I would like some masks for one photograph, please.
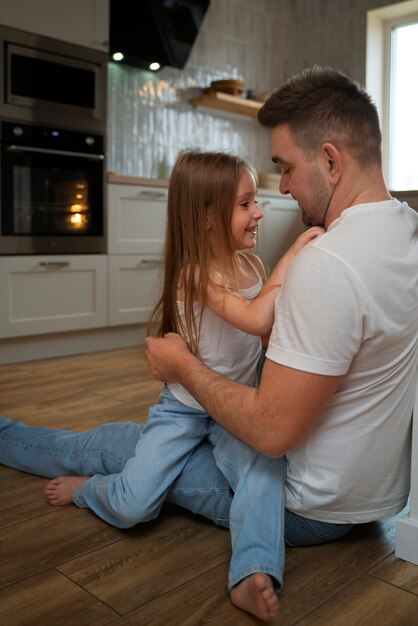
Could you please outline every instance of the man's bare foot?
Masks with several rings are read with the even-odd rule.
[[[261,573],[256,573],[243,580],[231,590],[230,595],[232,603],[239,608],[248,612],[265,621],[272,619],[278,615],[278,599],[273,587],[272,579],[267,574]]]
[[[48,482],[44,490],[45,497],[48,503],[52,505],[65,505],[73,503],[73,492],[82,484],[88,480],[88,477],[69,476],[67,477],[58,477]]]

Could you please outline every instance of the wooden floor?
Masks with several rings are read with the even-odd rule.
[[[221,626],[255,624],[260,622],[232,607],[225,588],[230,551],[229,532],[179,509],[169,507],[157,521],[125,531],[112,528],[87,510],[71,506],[56,508],[45,504],[42,494],[45,479],[26,475],[0,465],[0,625],[5,626],[87,626],[206,625]],[[373,524],[358,528],[343,540],[319,547],[288,549],[286,555],[285,586],[280,596],[281,616],[275,623],[284,625],[401,626],[418,625],[418,568],[394,557],[394,524],[392,520],[383,524]],[[35,425],[85,430],[107,421],[144,421],[148,406],[156,399],[160,385],[150,378],[140,349],[127,349],[88,355],[0,367],[0,414]]]

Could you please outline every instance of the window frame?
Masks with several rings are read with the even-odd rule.
[[[391,41],[392,28],[418,22],[418,0],[409,0],[368,11],[367,15],[366,75],[365,84],[377,107],[380,119],[382,135],[382,166],[385,179],[389,180],[390,121],[390,107]]]

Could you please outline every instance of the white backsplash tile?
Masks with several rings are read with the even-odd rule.
[[[229,77],[233,72],[238,77],[238,70],[228,66],[224,73],[209,74],[201,71],[185,70],[180,73],[168,68],[156,75],[111,63],[109,67],[109,102],[108,159],[110,171],[132,176],[149,177],[158,177],[163,173],[167,176],[179,151],[188,148],[198,148],[208,150],[228,150],[248,158],[261,170],[271,169],[269,154],[269,139],[254,118],[247,118],[235,115],[228,117],[192,107],[187,100],[191,89],[197,86],[207,86],[213,79]]]
[[[127,175],[145,177],[158,177],[163,173],[167,176],[179,151],[186,148],[199,148],[209,150],[228,150],[249,159],[261,171],[274,171],[270,157],[270,135],[252,118],[236,115],[224,115],[192,107],[189,102],[199,88],[207,88],[212,80],[231,78],[245,80],[246,89],[268,92],[283,78],[276,69],[281,57],[277,57],[277,45],[269,25],[271,3],[262,1],[255,2],[246,0],[212,0],[185,69],[164,68],[158,75],[113,63],[109,63],[108,148],[108,170]],[[276,0],[276,4],[286,6],[286,0]]]
[[[156,177],[163,172],[167,175],[179,151],[191,147],[213,150],[221,149],[236,152],[250,159],[260,171],[275,171],[270,159],[270,135],[254,119],[236,115],[227,117],[192,107],[188,102],[198,88],[206,88],[212,80],[227,78],[243,78],[247,89],[252,89],[257,93],[270,91],[281,84],[285,78],[313,64],[332,65],[363,81],[365,72],[366,10],[394,0],[340,0],[333,2],[325,0],[212,0],[185,69],[165,68],[156,75],[133,68],[109,64],[108,162],[110,171],[133,176]]]

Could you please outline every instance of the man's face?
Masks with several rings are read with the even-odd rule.
[[[324,226],[326,216],[333,193],[333,188],[327,178],[326,161],[323,155],[319,155],[312,159],[308,160],[303,149],[295,143],[288,125],[281,125],[274,128],[272,132],[272,159],[280,166],[281,178],[279,189],[282,194],[291,194],[298,203],[301,210],[303,223],[308,226]]]

